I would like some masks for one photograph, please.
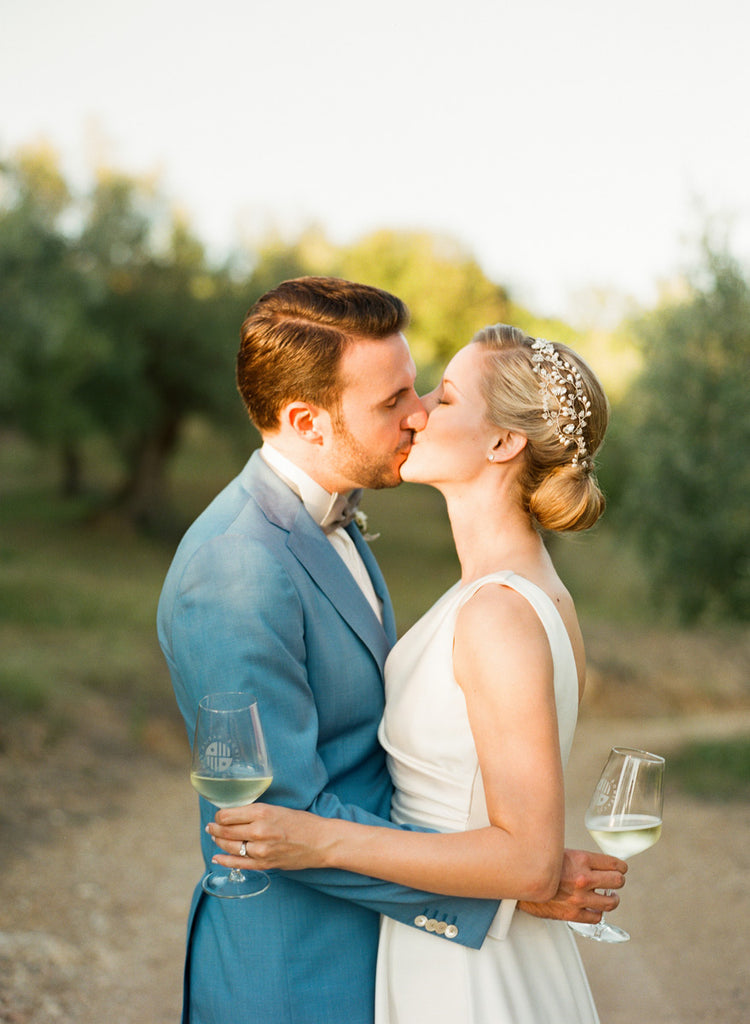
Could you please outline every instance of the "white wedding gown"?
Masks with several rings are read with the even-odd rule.
[[[551,599],[533,583],[511,572],[497,572],[461,588],[457,583],[396,645],[386,663],[386,708],[379,734],[395,786],[392,811],[394,822],[420,824],[444,832],[465,830],[488,825],[482,781],[462,691],[452,675],[452,650],[457,611],[480,587],[492,582],[509,586],[525,597],[537,612],[548,635],[554,663],[554,683],[563,765],[567,763],[577,718],[578,684],[574,655],[564,624]],[[382,918],[376,993],[376,1024],[567,1024],[596,1024],[598,1018],[573,934],[564,922],[535,918],[515,909],[514,901],[503,901],[488,936],[478,951],[387,918]]]

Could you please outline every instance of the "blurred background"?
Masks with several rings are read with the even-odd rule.
[[[670,750],[669,797],[685,819],[713,830],[716,845],[687,856],[697,825],[680,838],[684,870],[670,896],[672,909],[697,888],[719,853],[722,825],[704,820],[718,800],[725,835],[750,828],[750,168],[748,7],[737,0],[594,3],[392,0],[371,4],[220,0],[209,10],[193,2],[0,2],[0,462],[0,833],[8,864],[0,913],[0,1021],[92,1021],[111,998],[123,1022],[161,1024],[177,1012],[183,918],[197,867],[184,736],[155,636],[154,617],[161,583],[181,532],[244,463],[257,441],[234,388],[234,363],[241,317],[256,297],[282,279],[307,273],[344,275],[395,291],[413,311],[409,336],[424,390],[434,385],[446,360],[484,324],[502,321],[578,349],[600,375],[610,396],[613,423],[597,464],[609,510],[590,535],[550,540],[551,550],[580,611],[591,667],[582,713],[581,775],[571,812],[578,820],[610,745],[659,743]],[[364,504],[403,632],[458,575],[440,495],[408,485],[367,496]],[[646,1019],[665,1024],[709,1019],[684,978],[667,999],[654,981]],[[723,970],[714,987],[690,966],[729,1024],[750,1014],[747,985]],[[138,951],[153,977],[148,1011],[124,981]],[[667,829],[650,862],[659,867],[645,900],[673,868]],[[114,898],[96,852],[111,841],[121,896]],[[611,1023],[632,1019],[632,1004],[606,981]],[[750,866],[737,841],[723,877],[728,886]],[[147,806],[158,829],[173,829],[140,847]],[[62,865],[77,881],[62,898],[56,873]],[[48,843],[63,850],[55,867],[43,866]],[[167,987],[167,1010],[154,1009],[153,992]],[[665,928],[650,960],[675,937]],[[150,912],[165,928],[136,926]],[[96,948],[95,969],[76,952]],[[34,885],[22,880],[38,859]]]

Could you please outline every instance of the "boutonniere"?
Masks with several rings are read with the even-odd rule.
[[[359,530],[366,542],[370,542],[378,539],[380,535],[379,533],[374,534],[368,533],[368,519],[366,514],[362,511],[358,509],[354,515],[354,523]]]

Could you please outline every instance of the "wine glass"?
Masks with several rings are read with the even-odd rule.
[[[641,750],[616,747],[611,750],[585,814],[585,826],[603,853],[625,859],[645,850],[657,842],[662,832],[664,757]],[[623,942],[631,938],[627,932],[606,922],[603,915],[601,921],[595,925],[569,922],[569,927],[581,935],[603,942]]]
[[[253,697],[246,693],[219,692],[203,697],[199,703],[192,754],[190,782],[200,794],[219,808],[237,807],[255,801],[272,783],[272,774],[257,705]],[[242,898],[258,895],[266,890],[271,882],[263,871],[232,869],[229,873],[219,870],[210,872],[202,879],[202,887],[207,893],[224,898]]]

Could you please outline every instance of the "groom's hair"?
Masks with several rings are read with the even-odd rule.
[[[339,371],[340,360],[347,345],[356,340],[382,340],[403,330],[409,321],[409,310],[399,298],[381,289],[332,277],[305,277],[286,281],[260,297],[246,315],[240,331],[240,346],[237,359],[237,385],[251,419],[260,431],[273,431],[278,428],[281,409],[290,401],[308,401],[334,413],[338,410],[342,387]]]

